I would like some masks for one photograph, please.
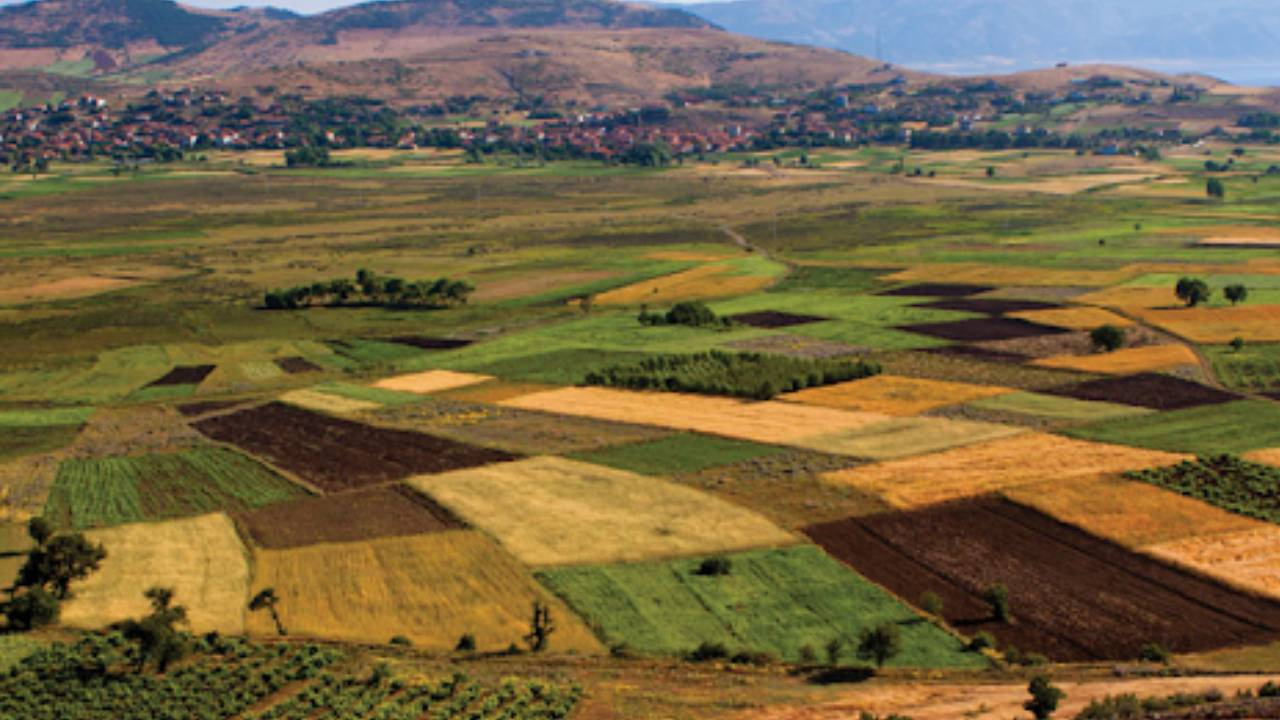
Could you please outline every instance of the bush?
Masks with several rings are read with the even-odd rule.
[[[1027,688],[1032,698],[1024,704],[1024,708],[1033,714],[1037,720],[1045,720],[1051,717],[1056,710],[1061,700],[1065,697],[1065,693],[1051,683],[1048,677],[1042,675],[1034,677]]]
[[[1138,659],[1145,662],[1168,663],[1171,658],[1171,654],[1169,650],[1157,643],[1149,643],[1142,646],[1139,651]]]
[[[403,635],[395,635],[390,639],[389,644],[397,646],[407,647],[411,647],[413,643],[409,638]]]
[[[700,563],[695,573],[702,576],[728,576],[731,572],[732,564],[730,558],[720,556],[705,559]]]
[[[777,660],[772,654],[762,651],[743,650],[733,654],[729,661],[732,663],[742,665],[764,666],[774,664]]]
[[[984,593],[983,597],[991,607],[991,619],[996,622],[1007,623],[1011,622],[1012,616],[1010,609],[1008,588],[1004,585],[997,583],[988,588]]]
[[[57,621],[60,613],[60,604],[55,595],[40,587],[34,587],[26,591],[19,593],[4,606],[10,629],[25,631],[52,624]]]
[[[1125,341],[1125,331],[1117,326],[1107,324],[1094,329],[1090,334],[1090,338],[1093,345],[1096,349],[1104,350],[1106,352],[1113,352],[1122,347]]]
[[[997,645],[995,638],[991,633],[983,631],[978,633],[971,638],[967,646],[968,651],[979,652],[986,649],[994,649]]]
[[[459,639],[454,649],[459,652],[476,652],[476,640],[474,635],[468,633],[462,635]]]
[[[1269,681],[1262,685],[1258,692],[1258,697],[1269,698],[1280,697],[1280,684],[1278,684],[1274,681]]]
[[[941,616],[944,611],[944,606],[942,598],[936,592],[930,591],[926,591],[919,597],[919,607],[928,614],[937,617]]]
[[[730,655],[724,644],[708,641],[704,641],[688,655],[689,660],[696,662],[704,662],[727,659]]]

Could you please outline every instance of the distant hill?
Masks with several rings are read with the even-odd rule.
[[[731,31],[764,38],[831,47],[875,57],[879,47],[884,59],[921,69],[998,71],[1050,66],[1059,61],[1140,63],[1169,70],[1176,62],[1183,71],[1234,65],[1271,65],[1280,80],[1280,3],[1269,0],[1037,0],[742,0],[681,6]]]

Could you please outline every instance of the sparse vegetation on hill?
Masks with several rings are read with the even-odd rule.
[[[751,353],[731,353],[714,351],[687,355],[664,355],[647,358],[635,364],[614,366],[587,375],[584,382],[589,385],[728,396],[768,400],[781,393],[864,378],[877,374],[882,370],[877,363],[861,360],[813,359]]]
[[[401,278],[381,276],[363,269],[357,272],[354,281],[342,278],[268,292],[264,297],[264,308],[275,310],[287,310],[318,306],[333,307],[349,306],[440,309],[464,304],[475,288],[467,281],[442,278],[432,281],[408,281]]]

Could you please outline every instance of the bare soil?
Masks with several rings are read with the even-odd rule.
[[[329,542],[348,542],[378,538],[411,535],[463,528],[464,524],[445,509],[420,493],[401,485],[375,487],[352,492],[275,504],[241,515],[237,518],[255,544],[268,549],[290,548]]]
[[[273,361],[281,370],[288,374],[301,374],[311,372],[318,372],[323,369],[305,358],[298,356],[292,356],[290,357],[277,358]]]
[[[967,297],[995,290],[995,287],[963,284],[939,283],[918,283],[882,292],[878,294],[890,296],[925,297],[945,297],[950,298]]]
[[[770,329],[783,328],[825,321],[824,317],[767,310],[729,316],[733,322],[753,327]]]
[[[217,368],[213,365],[196,365],[194,366],[178,366],[162,377],[148,384],[148,387],[180,385],[197,385]]]
[[[948,340],[960,342],[970,342],[1003,340],[1061,334],[1069,332],[1063,329],[1013,318],[991,317],[989,318],[900,326],[899,329]]]
[[[1094,380],[1073,385],[1045,390],[1050,394],[1084,400],[1092,400],[1119,403],[1159,410],[1174,410],[1228,402],[1240,398],[1240,396],[1176,377],[1155,373],[1142,373],[1134,375]]]

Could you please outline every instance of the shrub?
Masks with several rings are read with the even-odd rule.
[[[930,591],[926,591],[919,597],[919,607],[928,614],[939,618],[944,613],[944,604],[942,599],[936,592]]]
[[[411,647],[413,643],[409,638],[403,635],[395,635],[390,639],[389,644],[397,646],[407,647]]]
[[[1123,346],[1126,338],[1125,331],[1117,326],[1107,324],[1094,329],[1090,334],[1090,338],[1092,343],[1095,348],[1108,352],[1113,352]]]
[[[1024,708],[1033,714],[1037,720],[1045,720],[1051,717],[1056,710],[1061,700],[1065,697],[1065,693],[1051,683],[1048,677],[1041,675],[1032,679],[1027,689],[1032,698],[1024,704]]]
[[[691,661],[698,662],[704,662],[727,659],[730,655],[724,644],[715,642],[705,641],[689,653],[688,657]]]
[[[1258,691],[1258,697],[1269,698],[1280,697],[1280,684],[1278,684],[1274,681],[1267,681]]]
[[[763,651],[742,650],[732,655],[730,662],[735,664],[744,665],[764,666],[772,664],[776,662],[776,658],[770,653]]]
[[[901,650],[902,645],[900,632],[896,624],[887,621],[873,628],[865,628],[861,631],[857,653],[860,659],[873,661],[879,669],[889,660],[896,656]]]
[[[1171,658],[1171,654],[1169,650],[1157,643],[1149,643],[1142,646],[1139,651],[1138,659],[1145,662],[1168,663]]]
[[[52,624],[57,621],[60,613],[60,603],[56,596],[41,587],[35,587],[18,594],[4,606],[10,629],[24,631]]]
[[[705,559],[700,563],[695,573],[702,576],[728,576],[731,572],[732,563],[728,557],[718,556]]]
[[[474,635],[469,633],[461,635],[454,649],[459,652],[475,652],[476,648],[476,640]]]
[[[989,587],[984,593],[983,597],[991,607],[991,617],[994,622],[1009,623],[1012,619],[1009,601],[1009,592],[1007,586],[998,583]]]
[[[967,646],[968,651],[979,652],[986,649],[994,649],[996,646],[996,641],[994,637],[991,633],[983,631],[978,633],[971,638]]]

